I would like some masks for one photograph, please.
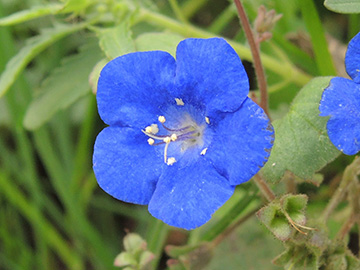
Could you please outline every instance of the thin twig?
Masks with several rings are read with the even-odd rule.
[[[244,216],[224,230],[221,234],[216,237],[212,242],[213,247],[217,246],[219,244],[229,235],[239,226],[255,214],[259,209],[260,208],[257,208],[255,209]]]
[[[264,70],[260,56],[259,47],[256,43],[249,21],[245,11],[242,4],[240,0],[234,0],[239,16],[242,25],[250,47],[253,58],[254,66],[260,92],[260,105],[269,117],[268,106],[268,101],[267,84]]]
[[[322,214],[321,219],[322,221],[326,222],[330,215],[337,206],[339,203],[343,198],[345,194],[348,189],[349,184],[353,181],[355,176],[360,172],[358,172],[360,165],[360,158],[356,158],[353,162],[353,163],[348,166],[347,167],[344,172],[341,182],[339,186],[333,195],[330,201]]]
[[[269,202],[273,201],[276,197],[274,193],[268,185],[264,180],[259,174],[256,174],[253,178],[256,184],[262,193],[266,198]]]
[[[336,237],[337,239],[342,240],[343,240],[345,236],[351,229],[354,225],[357,219],[358,219],[358,215],[354,214],[351,214],[351,216],[349,218],[342,227],[338,233]]]

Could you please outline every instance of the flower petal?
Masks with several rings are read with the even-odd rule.
[[[321,116],[330,116],[327,126],[328,135],[332,143],[341,151],[348,155],[356,154],[360,149],[360,85],[348,79],[336,77],[336,78],[331,79],[329,87],[326,88],[323,93],[319,108]]]
[[[238,111],[232,114],[228,114],[217,126],[212,139],[212,143],[207,150],[205,157],[211,159],[216,169],[229,180],[231,185],[237,185],[247,181],[258,172],[261,167],[265,164],[270,154],[270,149],[272,148],[274,132],[269,120],[267,116],[261,108],[255,103],[251,99],[247,98]]]
[[[160,51],[152,51],[150,52],[136,52],[121,56],[111,61],[105,66],[101,72],[98,84],[97,99],[99,113],[103,121],[110,125],[118,124],[142,128],[148,125],[153,121],[157,121],[157,116],[161,113],[160,109],[166,104],[170,102],[174,102],[174,99],[168,94],[172,92],[176,66],[174,58],[168,53]]]
[[[218,38],[213,38],[209,39],[187,39],[179,43],[176,56],[177,66],[176,78],[178,95],[186,103],[189,101],[193,103],[206,104],[206,116],[212,116],[217,111],[230,112],[238,109],[246,97],[249,91],[249,84],[247,75],[239,57],[234,50],[224,39]]]
[[[148,145],[146,141],[147,137],[139,131],[131,128],[107,127],[97,137],[94,148],[93,161],[93,167],[97,181],[102,189],[114,197],[125,202],[140,204],[148,204],[155,189],[156,184],[161,173],[163,164],[162,161],[163,157],[158,155],[152,146]]]
[[[346,70],[349,75],[355,82],[360,83],[360,33],[358,33],[350,42],[348,46],[346,54],[345,61]]]
[[[225,178],[218,174],[211,164],[202,158],[188,166],[180,169],[176,164],[168,167],[160,178],[153,196],[149,204],[149,212],[155,217],[162,220],[169,225],[190,230],[202,225],[210,219],[212,214],[230,198],[233,193],[234,189]]]

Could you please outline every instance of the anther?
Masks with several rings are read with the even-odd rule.
[[[184,106],[184,103],[182,99],[180,98],[175,98],[176,104],[179,106]]]
[[[168,144],[169,143],[171,142],[171,137],[165,137],[163,140],[164,142]]]
[[[148,126],[145,128],[145,132],[150,133],[152,133],[152,127],[150,126]]]
[[[176,159],[174,157],[170,157],[170,159],[169,157],[166,163],[166,164],[171,166],[172,165],[176,162]]]
[[[155,141],[153,140],[155,139],[149,138],[147,141],[149,145],[153,145]]]
[[[164,116],[160,116],[159,115],[158,120],[160,123],[165,123],[166,119]]]
[[[177,136],[174,132],[174,134],[172,134],[170,138],[171,138],[172,141],[176,141],[177,140]]]
[[[208,124],[210,124],[210,121],[208,117],[205,117],[205,122]]]
[[[205,155],[207,151],[208,148],[204,148],[200,153],[200,155]]]

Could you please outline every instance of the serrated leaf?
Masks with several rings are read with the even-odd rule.
[[[24,120],[24,125],[27,129],[34,130],[43,124],[53,116],[58,110],[63,109],[69,106],[82,96],[90,92],[89,76],[94,66],[102,57],[101,51],[95,41],[82,48],[79,54],[67,58],[62,64],[62,66],[54,70],[49,77],[42,85],[40,94],[33,100],[27,110]]]
[[[326,8],[335,12],[342,13],[360,13],[360,2],[356,0],[325,0],[324,4]]]
[[[135,46],[134,42],[132,38],[131,31],[126,23],[122,23],[115,27],[103,29],[97,31],[99,38],[100,46],[101,48],[109,59],[113,59],[121,55],[135,51]]]
[[[0,19],[0,25],[3,26],[12,25],[24,22],[29,20],[56,13],[63,8],[63,5],[59,4],[46,4],[48,5],[44,5],[33,7],[31,9],[19,11],[8,16]]]
[[[14,82],[20,73],[27,65],[33,58],[49,46],[57,41],[62,38],[70,34],[80,30],[86,26],[86,24],[77,24],[73,25],[58,25],[54,28],[45,30],[38,36],[32,38],[28,40],[26,44],[7,64],[4,71],[1,75],[0,80],[0,97],[2,97],[7,91]]]
[[[312,177],[314,173],[336,158],[340,153],[330,141],[327,135],[326,126],[328,118],[320,117],[318,107],[323,91],[328,85],[331,77],[318,77],[309,82],[299,93],[294,100],[287,115],[282,119],[273,122],[273,126],[275,130],[275,140],[269,160],[263,168],[262,172],[267,180],[273,183],[279,181],[287,170],[292,172],[297,176],[303,179],[308,179]]]
[[[140,35],[135,41],[135,45],[137,49],[137,51],[145,51],[158,50],[165,51],[169,53],[173,56],[175,57],[176,53],[176,48],[179,42],[185,39],[181,36],[175,34],[167,33],[147,33]]]

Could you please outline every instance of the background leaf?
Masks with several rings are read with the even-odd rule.
[[[330,141],[327,135],[326,128],[326,124],[329,118],[320,117],[318,107],[324,88],[328,86],[331,77],[319,77],[314,79],[303,88],[296,97],[287,115],[281,120],[274,121],[273,125],[275,130],[275,142],[269,159],[262,171],[267,180],[273,182],[279,181],[287,169],[292,172],[297,176],[303,179],[308,179],[312,177],[314,173],[336,158],[340,153]]]
[[[14,82],[20,73],[34,57],[56,41],[62,38],[83,28],[87,24],[76,24],[74,25],[58,25],[52,29],[47,29],[43,31],[41,35],[35,37],[28,40],[26,45],[8,62],[4,71],[1,75],[0,80],[0,97],[2,97],[7,91]]]
[[[169,53],[173,56],[175,57],[176,53],[176,50],[178,43],[184,39],[182,36],[174,34],[166,33],[146,33],[141,35],[135,40],[135,44],[138,51],[143,51],[160,50],[165,51]]]
[[[90,92],[89,76],[94,66],[102,57],[101,51],[95,41],[82,48],[79,54],[66,58],[61,67],[53,71],[48,79],[44,83],[42,87],[41,92],[31,103],[26,113],[24,121],[24,126],[28,129],[34,130],[43,124],[53,116],[58,110],[63,109],[69,106],[82,96]]]
[[[101,48],[109,59],[113,59],[121,55],[135,51],[135,45],[133,40],[131,36],[131,32],[127,23],[122,23],[118,25],[119,26],[99,30],[98,33],[100,45]]]
[[[356,0],[325,0],[324,5],[330,10],[340,13],[360,13],[360,2]]]
[[[56,13],[57,12],[64,6],[60,4],[47,4],[49,5],[37,6],[27,10],[23,10],[12,14],[6,17],[0,19],[0,24],[1,26],[18,24],[29,20]]]

